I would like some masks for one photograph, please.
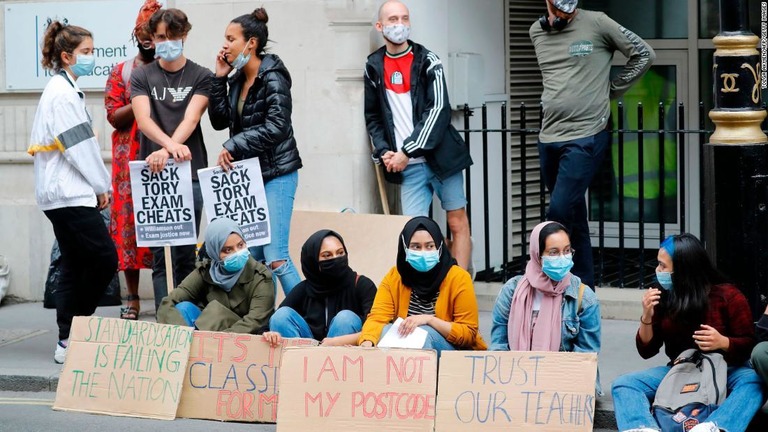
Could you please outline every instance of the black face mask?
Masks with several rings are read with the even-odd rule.
[[[348,268],[348,255],[343,255],[336,258],[322,261],[319,261],[318,265],[321,273],[325,276],[330,279],[338,279],[345,275]]]
[[[147,62],[152,62],[155,58],[155,48],[146,49],[140,44],[137,45],[141,58]]]

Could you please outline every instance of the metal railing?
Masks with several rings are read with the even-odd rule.
[[[614,112],[615,121],[611,130],[611,145],[601,172],[597,173],[589,192],[589,210],[597,286],[643,287],[653,280],[658,241],[671,233],[684,232],[690,227],[686,193],[691,164],[697,164],[699,176],[703,172],[702,149],[712,131],[705,128],[706,113],[702,102],[698,107],[698,128],[686,128],[686,107],[681,103],[668,112],[660,102],[653,117],[657,121],[655,130],[645,125],[649,117],[642,104],[637,104],[634,124],[625,124],[625,116],[631,114],[620,102]],[[477,280],[490,281],[503,281],[523,272],[527,259],[529,230],[537,223],[545,219],[549,193],[541,180],[538,165],[537,139],[540,128],[541,107],[522,105],[508,108],[507,103],[501,103],[498,111],[499,127],[489,127],[489,109],[485,104],[476,112],[465,106],[463,113],[463,129],[459,129],[476,163],[466,171],[467,209],[476,245],[481,234],[482,253],[476,253]],[[488,174],[495,162],[489,152],[501,156],[501,178]],[[501,219],[500,235],[493,235],[492,217]],[[482,182],[482,196],[473,196],[473,182]],[[501,212],[491,191],[501,189]],[[704,210],[700,203],[698,225],[703,226]],[[673,172],[664,169],[670,166],[670,155],[675,158]],[[703,197],[701,183],[696,175],[699,196]],[[652,161],[646,160],[648,155],[658,158]],[[481,224],[482,234],[474,228]],[[656,181],[656,191],[649,188]]]

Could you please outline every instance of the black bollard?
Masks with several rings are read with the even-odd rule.
[[[716,266],[738,286],[748,299],[754,318],[759,317],[764,310],[768,286],[768,139],[759,126],[767,114],[761,107],[760,57],[757,48],[759,38],[749,31],[746,0],[720,0],[720,32],[713,40],[716,50],[714,57],[714,108],[709,114],[715,125],[715,131],[704,148],[704,171],[701,178],[704,184],[706,247]]]

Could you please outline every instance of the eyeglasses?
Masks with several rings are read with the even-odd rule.
[[[553,250],[546,251],[544,255],[547,256],[552,257],[556,257],[562,255],[569,255],[573,256],[575,253],[575,249],[570,248],[566,248],[561,252],[557,250],[553,249]]]

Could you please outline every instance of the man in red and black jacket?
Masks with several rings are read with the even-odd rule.
[[[408,40],[410,29],[409,9],[400,1],[387,1],[380,8],[376,29],[383,34],[385,45],[369,56],[365,68],[365,120],[374,148],[372,156],[375,162],[385,166],[385,177],[389,182],[401,184],[401,197],[403,214],[413,216],[427,216],[433,194],[437,194],[445,211],[453,240],[451,251],[460,266],[467,270],[471,259],[470,229],[465,208],[467,203],[464,192],[463,171],[472,164],[468,148],[450,122],[451,113],[442,63],[436,55],[421,45]]]

